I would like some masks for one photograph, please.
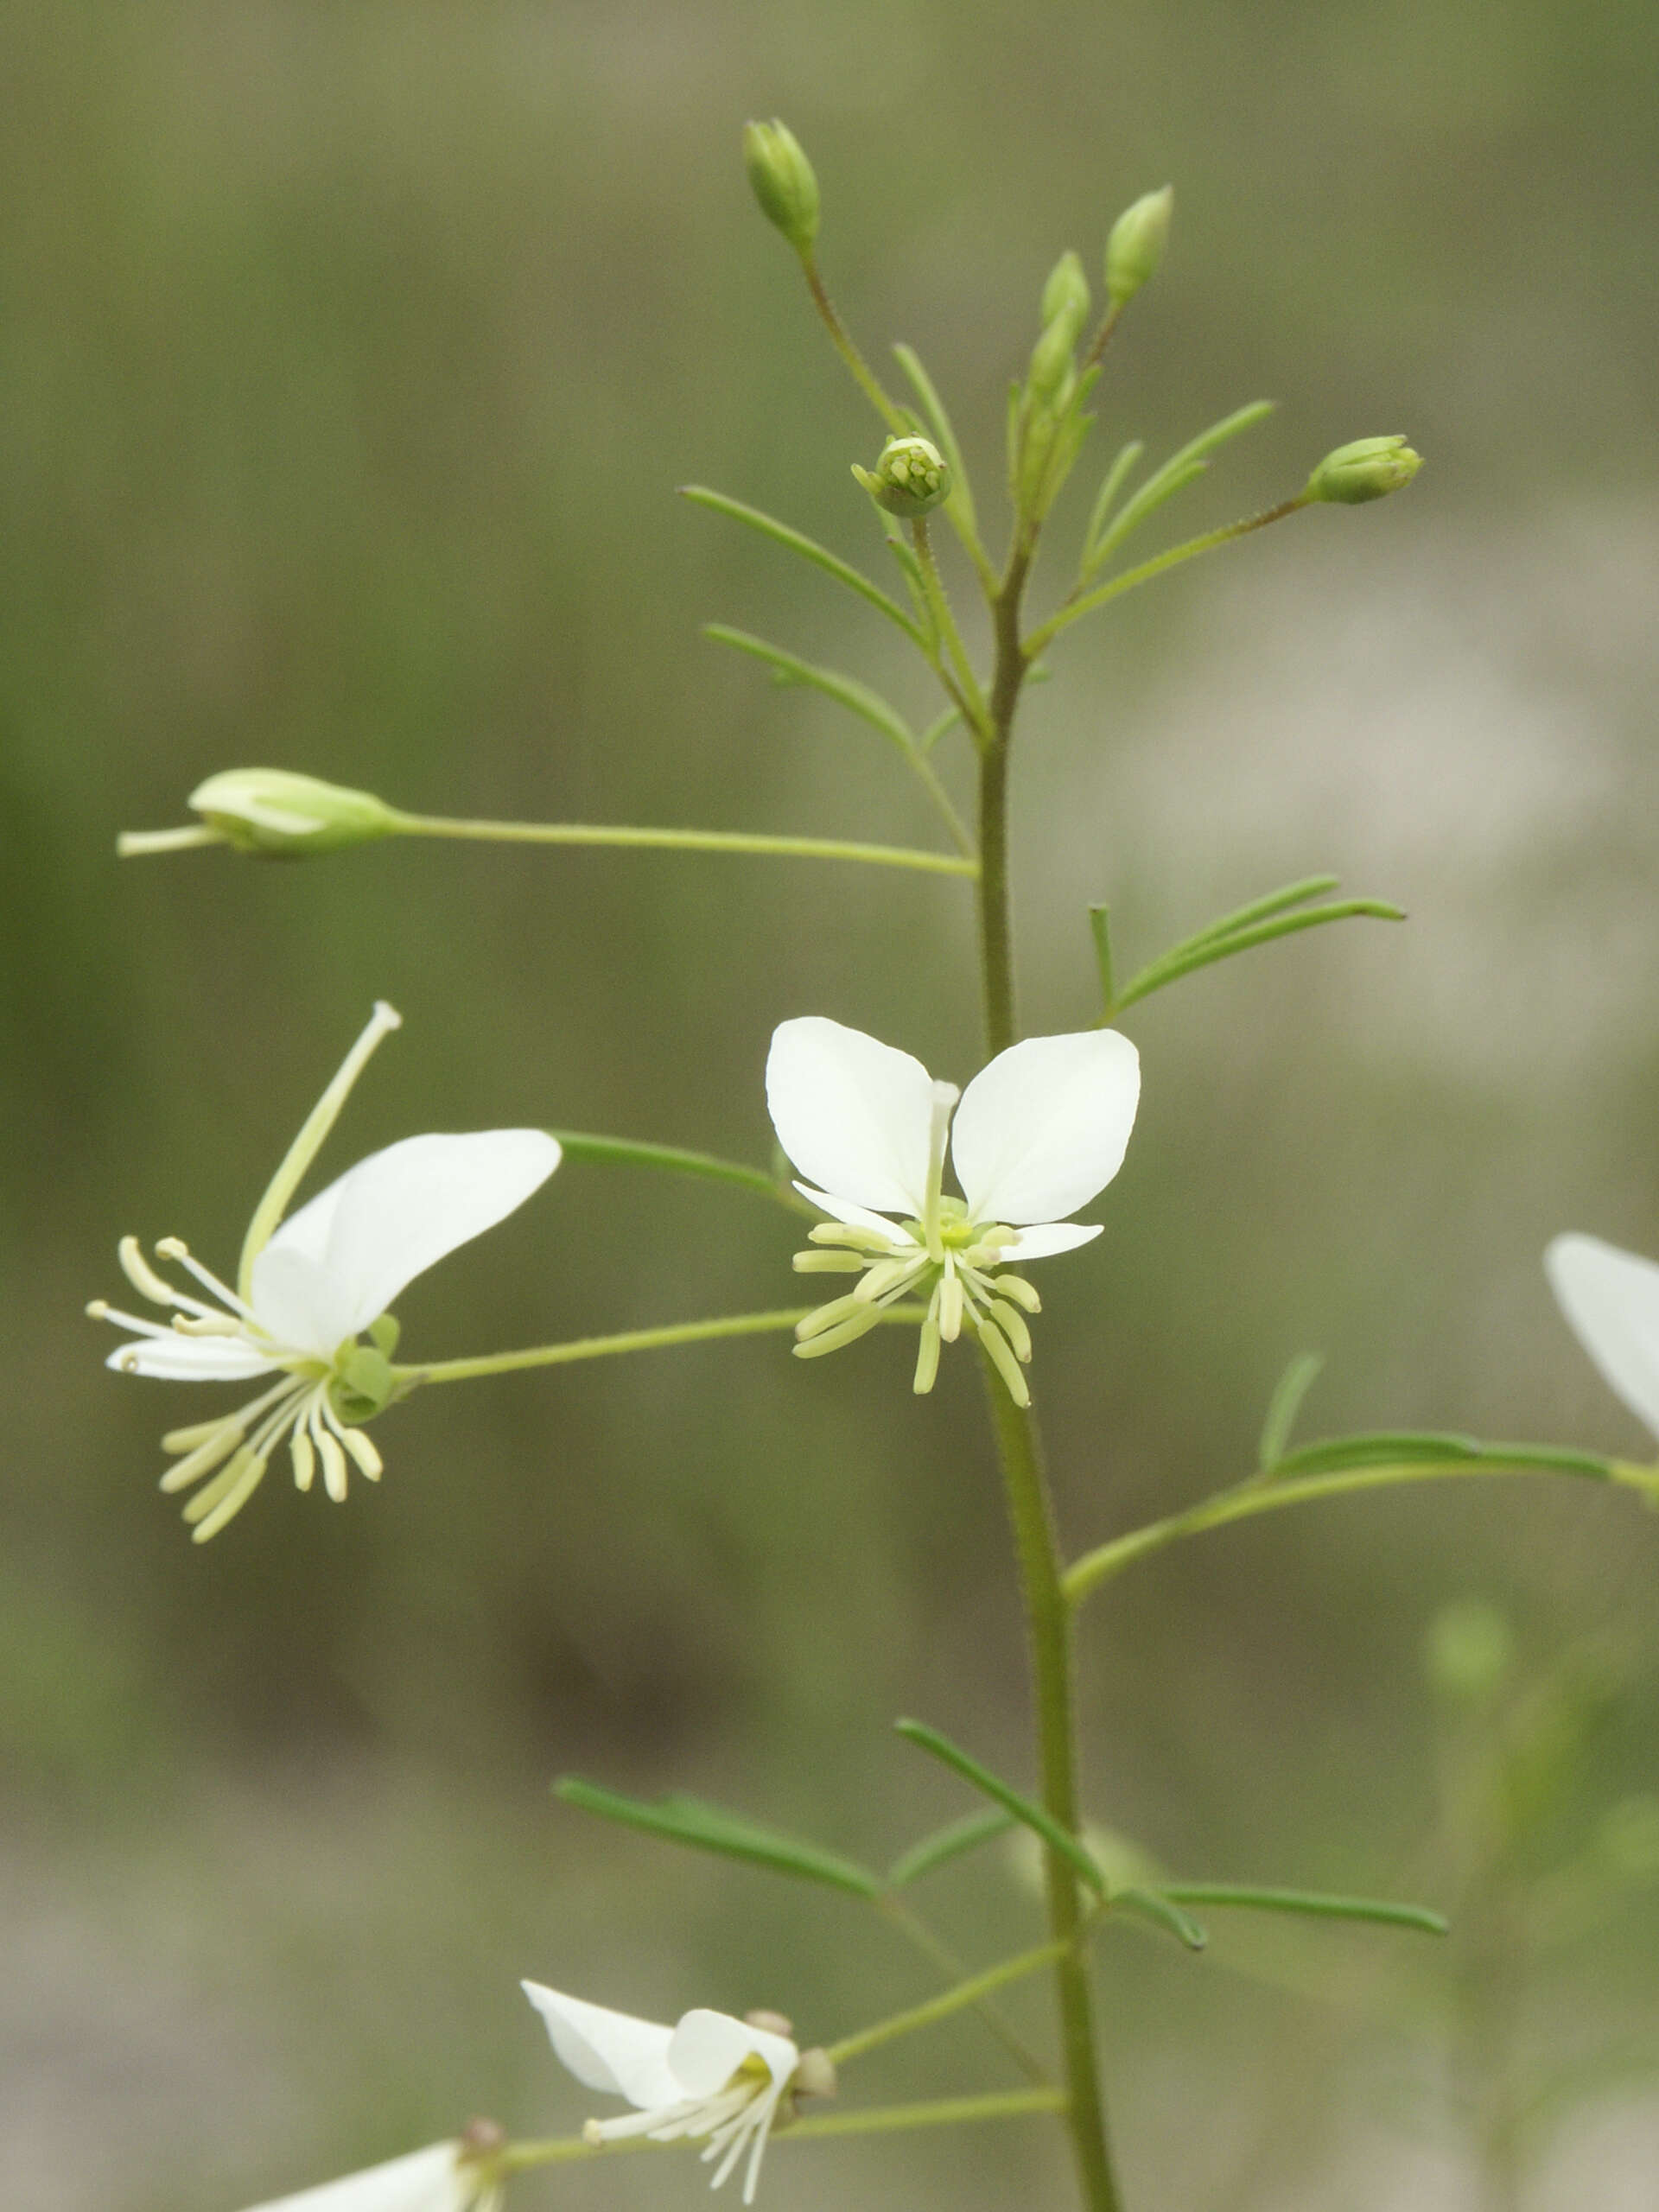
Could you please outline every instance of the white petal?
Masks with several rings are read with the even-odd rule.
[[[1545,1265],[1550,1284],[1567,1319],[1586,1352],[1611,1389],[1656,1435],[1659,1435],[1659,1265],[1584,1234],[1567,1234],[1555,1238],[1546,1250]]]
[[[167,1334],[131,1339],[107,1357],[105,1365],[118,1371],[166,1379],[211,1382],[238,1380],[273,1371],[276,1363],[263,1358],[243,1341],[228,1338],[192,1337],[170,1332]]]
[[[577,1999],[525,1980],[521,1986],[546,2024],[557,2057],[583,2086],[622,2095],[643,2110],[681,2102],[684,2094],[666,2057],[676,2031]]]
[[[251,2208],[251,2212],[465,2212],[475,2195],[474,2182],[457,2164],[460,2145],[448,2141],[321,2185]]]
[[[715,2011],[697,2008],[683,2015],[674,2031],[668,2056],[669,2065],[685,2097],[705,2098],[721,2089],[750,2056],[758,2056],[766,2066],[774,2084],[780,2088],[794,2075],[800,2056],[791,2040]]]
[[[950,1133],[953,1162],[974,1220],[1047,1224],[1072,1211],[1110,1181],[1122,1162],[1135,1118],[1139,1090],[1139,1055],[1128,1039],[1110,1029],[1026,1039],[997,1055],[966,1087]]]
[[[786,1020],[775,1030],[766,1070],[768,1105],[780,1143],[792,1162],[809,1180],[860,1205],[887,1212],[918,1215],[924,1201],[932,1110],[932,1085],[926,1070],[913,1057],[823,1016]]]
[[[1001,1262],[1015,1263],[1052,1255],[1077,1248],[1100,1236],[1103,1225],[1065,1223],[1045,1223],[1021,1229],[1013,1244],[1003,1247],[998,1256]]]
[[[913,1245],[918,1242],[901,1224],[872,1211],[798,1180],[794,1187],[813,1205],[847,1225],[864,1227],[880,1232],[900,1246]]]
[[[254,1263],[252,1305],[262,1323],[281,1339],[329,1357],[343,1338],[354,1335],[381,1313],[408,1282],[445,1255],[501,1220],[525,1201],[557,1166],[562,1154],[556,1141],[539,1130],[512,1129],[413,1137],[392,1145],[359,1163],[280,1227]]]

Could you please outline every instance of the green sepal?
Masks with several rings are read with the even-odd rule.
[[[1065,1859],[1088,1886],[1103,1897],[1107,1887],[1102,1871],[1082,1844],[1039,1805],[992,1773],[955,1743],[925,1723],[911,1719],[895,1720],[896,1732],[951,1769],[1041,1839],[1049,1847]]]
[[[674,1794],[654,1803],[636,1800],[573,1776],[556,1779],[552,1790],[563,1802],[603,1818],[654,1834],[667,1841],[720,1854],[868,1898],[880,1894],[883,1885],[878,1875],[846,1858],[686,1795]]]
[[[385,1312],[368,1325],[367,1333],[377,1350],[389,1361],[394,1357],[401,1335],[401,1325],[393,1314]]]
[[[906,1886],[953,1859],[1008,1832],[1017,1823],[1012,1813],[1001,1808],[985,1812],[969,1814],[922,1839],[894,1861],[887,1874],[887,1886],[893,1891]]]
[[[329,1386],[329,1395],[335,1412],[349,1425],[359,1424],[384,1411],[397,1392],[397,1380],[386,1354],[373,1345],[355,1344],[339,1357]]]
[[[1305,1398],[1324,1364],[1324,1355],[1303,1351],[1291,1359],[1276,1384],[1267,1409],[1258,1451],[1258,1467],[1264,1471],[1274,1471],[1281,1461]]]
[[[1262,1910],[1402,1928],[1442,1936],[1450,1932],[1447,1918],[1432,1909],[1414,1904],[1296,1890],[1214,1883],[1179,1883],[1166,1885],[1162,1895],[1176,1904],[1197,1904],[1213,1908]]]

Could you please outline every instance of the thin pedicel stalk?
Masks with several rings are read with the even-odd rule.
[[[575,1363],[593,1358],[751,1335],[791,1331],[815,1309],[799,1308],[740,1315],[556,1343],[513,1351],[392,1368],[392,1376],[400,1393],[420,1384],[470,1380],[537,1367]],[[925,1308],[894,1306],[882,1310],[879,1321],[918,1323],[925,1316]]]
[[[982,1376],[1004,1478],[1027,1618],[1043,1803],[1053,1818],[1072,1834],[1079,1829],[1072,1700],[1072,1616],[1062,1586],[1062,1569],[1037,1424],[1030,1412],[1016,1407],[987,1359]],[[981,752],[978,896],[983,1007],[988,1057],[1015,1042],[1007,823],[1008,753],[1014,715],[1031,657],[1020,637],[1020,607],[1036,537],[1030,526],[1017,523],[1015,542],[1001,587],[992,602],[995,653],[989,703],[990,739]],[[1089,1966],[1077,1941],[1087,1912],[1076,1870],[1061,1853],[1045,1852],[1045,1881],[1050,1931],[1057,1949],[1054,1971],[1066,2090],[1065,2115],[1082,2195],[1090,2212],[1121,2212],[1101,2086]]]
[[[574,846],[604,846],[813,858],[899,868],[929,873],[971,877],[978,872],[971,854],[952,855],[868,842],[764,834],[574,823],[529,823],[400,814],[394,818],[392,834],[503,842]],[[130,835],[124,849],[137,849]]]

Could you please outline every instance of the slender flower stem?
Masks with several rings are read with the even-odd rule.
[[[1053,1819],[1074,1834],[1079,1827],[1073,1724],[1071,1615],[1062,1590],[1060,1558],[1035,1417],[1016,1407],[988,1359],[982,1371],[1001,1461],[1027,1618],[1043,1803]],[[1021,603],[1035,544],[1035,527],[1020,521],[1001,585],[991,603],[995,653],[989,702],[990,739],[981,753],[978,912],[984,1024],[988,1057],[1015,1041],[1007,830],[1007,763],[1015,711],[1034,652],[1020,637]],[[1048,1848],[1043,1860],[1066,2089],[1065,2110],[1079,2185],[1088,2212],[1121,2212],[1100,2084],[1091,1981],[1078,1942],[1087,1910],[1077,1872],[1064,1854]]]
[[[1296,512],[1311,503],[1306,492],[1267,511],[1188,540],[1110,580],[1104,585],[1081,596],[1069,599],[1026,640],[1027,654],[1033,658],[1039,654],[1059,632],[1077,619],[1189,559],[1231,543]]]
[[[1496,1452],[1491,1459],[1465,1459],[1381,1463],[1275,1481],[1254,1476],[1189,1508],[1122,1535],[1084,1554],[1065,1571],[1062,1583],[1066,1603],[1073,1609],[1097,1587],[1139,1560],[1189,1536],[1289,1506],[1370,1490],[1449,1478],[1558,1474],[1626,1484],[1659,1498],[1659,1479],[1654,1470],[1610,1460],[1603,1472],[1589,1463],[1574,1464],[1568,1454],[1559,1464],[1520,1454],[1507,1461]]]
[[[912,522],[912,535],[928,604],[954,671],[957,690],[967,707],[977,741],[982,745],[990,738],[986,703],[948,600],[938,567],[925,516],[919,516]]]
[[[469,1380],[531,1368],[567,1363],[616,1354],[655,1350],[721,1338],[791,1331],[813,1308],[799,1308],[747,1314],[567,1341],[509,1352],[393,1368],[393,1376],[401,1390],[426,1383]]]
[[[872,2107],[862,2111],[817,2114],[780,2125],[773,2131],[772,2142],[795,2142],[1028,2117],[1064,2110],[1064,2094],[1055,2088],[1033,2088],[900,2105]],[[509,2143],[488,2161],[489,2171],[502,2176],[543,2166],[681,2147],[639,2135],[594,2145],[581,2136]]]
[[[964,2009],[975,2006],[1002,1986],[1058,1961],[1067,1947],[1052,1942],[1015,1956],[966,1980],[920,2005],[907,2009],[828,2047],[826,2055],[837,2068],[890,2042],[928,2028]]]
[[[824,285],[815,256],[810,251],[801,254],[802,269],[814,303],[836,350],[849,371],[893,435],[906,435],[909,427],[901,410],[883,390],[842,323]]]
[[[565,846],[618,847],[783,856],[849,861],[957,876],[976,876],[978,866],[970,854],[953,855],[868,842],[748,833],[573,823],[529,823],[455,818],[399,813],[395,819],[394,834],[480,841]]]

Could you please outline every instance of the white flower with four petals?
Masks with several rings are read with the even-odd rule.
[[[639,2019],[525,1980],[521,1986],[543,2019],[558,2058],[585,2087],[623,2096],[638,2109],[632,2115],[587,2122],[583,2136],[595,2145],[636,2135],[661,2142],[708,2138],[703,2161],[718,2161],[710,2186],[719,2187],[748,2151],[742,2202],[752,2204],[768,2134],[791,2093],[833,2094],[833,2070],[822,2052],[800,2053],[779,2017],[758,2014],[745,2021],[707,2008],[687,2012],[674,2028]]]
[[[1101,1228],[1061,1218],[1098,1193],[1119,1171],[1133,1126],[1139,1096],[1139,1058],[1130,1040],[1109,1028],[1027,1039],[1000,1053],[958,1093],[910,1055],[824,1017],[785,1020],[774,1033],[766,1073],[769,1109],[782,1148],[805,1179],[796,1188],[833,1218],[810,1231],[812,1249],[796,1255],[797,1271],[861,1273],[854,1291],[823,1306],[797,1327],[798,1356],[817,1357],[861,1337],[895,1300],[926,1296],[914,1389],[932,1388],[942,1342],[954,1341],[965,1326],[976,1334],[1018,1405],[1030,1403],[1022,1369],[1032,1351],[1024,1315],[1041,1308],[1036,1292],[1008,1265],[1059,1254],[1090,1241]],[[963,1198],[946,1196],[941,1188],[947,1144]]]
[[[372,1051],[400,1018],[383,1004],[301,1132],[251,1223],[235,1290],[207,1271],[177,1238],[158,1243],[157,1257],[186,1269],[210,1298],[179,1289],[146,1262],[136,1236],[122,1239],[118,1255],[128,1279],[146,1299],[172,1312],[169,1323],[156,1323],[94,1301],[88,1312],[136,1332],[105,1363],[118,1371],[172,1380],[228,1382],[276,1373],[280,1380],[237,1411],[164,1436],[163,1448],[180,1456],[161,1481],[169,1493],[203,1482],[184,1510],[198,1542],[214,1535],[251,1496],[281,1439],[287,1436],[297,1487],[308,1490],[319,1466],[329,1497],[345,1498],[350,1460],[371,1480],[381,1473],[380,1454],[359,1423],[383,1409],[396,1389],[389,1361],[397,1331],[385,1309],[411,1279],[522,1205],[560,1163],[561,1147],[550,1135],[528,1128],[413,1136],[366,1157],[284,1221],[282,1214]]]

